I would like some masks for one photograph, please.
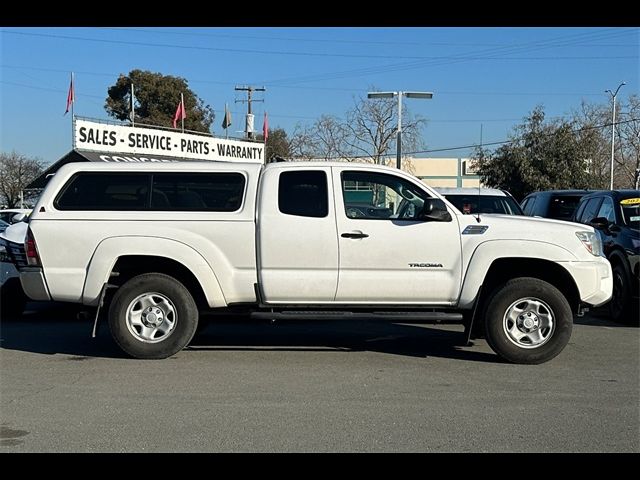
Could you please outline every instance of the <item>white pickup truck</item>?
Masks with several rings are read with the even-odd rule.
[[[281,162],[267,165],[196,162],[153,164],[66,164],[52,177],[31,216],[25,245],[28,267],[21,270],[22,287],[31,299],[74,302],[92,306],[108,305],[108,323],[116,343],[132,357],[157,359],[171,356],[189,344],[198,326],[199,311],[244,307],[255,317],[274,319],[384,319],[401,322],[451,322],[465,324],[467,336],[481,328],[491,348],[505,360],[517,363],[542,363],[558,355],[569,341],[574,317],[585,306],[598,306],[611,298],[612,273],[593,227],[560,221],[501,215],[465,216],[424,183],[405,172],[381,166],[349,163]]]

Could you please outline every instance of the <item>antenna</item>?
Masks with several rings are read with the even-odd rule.
[[[477,213],[476,219],[477,223],[481,223],[480,212],[481,190],[480,185],[480,179],[478,179],[478,190]],[[482,149],[483,139],[483,125],[481,122],[480,129],[480,149]]]

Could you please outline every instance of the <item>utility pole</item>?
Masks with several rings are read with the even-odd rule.
[[[252,111],[252,102],[264,102],[264,99],[256,100],[252,98],[253,92],[258,91],[266,91],[265,87],[255,87],[247,85],[245,86],[236,86],[235,89],[237,91],[247,91],[247,99],[236,100],[235,102],[248,103],[248,108],[245,126],[245,133],[247,138],[252,139],[254,138],[254,117]]]

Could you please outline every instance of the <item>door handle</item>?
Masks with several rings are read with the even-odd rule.
[[[358,239],[362,238],[366,238],[370,235],[360,232],[349,232],[347,233],[343,233],[342,232],[341,237],[345,238]]]

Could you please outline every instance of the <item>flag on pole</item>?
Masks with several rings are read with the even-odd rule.
[[[222,126],[223,129],[227,129],[231,124],[231,114],[228,108],[227,104],[225,104],[225,114],[223,119]]]
[[[131,103],[130,107],[130,119],[133,127],[134,125],[135,127],[135,101],[134,86],[132,82],[131,84],[131,90],[130,99]]]
[[[174,116],[173,123],[173,128],[177,128],[176,125],[178,120],[184,120],[186,117],[186,113],[185,111],[183,99],[181,97],[181,100],[178,106]]]
[[[71,77],[70,85],[67,98],[66,109],[64,115],[65,115],[69,112],[70,108],[72,109],[73,104],[75,101],[75,97],[73,79],[73,74],[72,72]]]
[[[263,135],[265,143],[266,143],[268,136],[268,120],[267,113],[265,110],[264,114],[263,129]]]

